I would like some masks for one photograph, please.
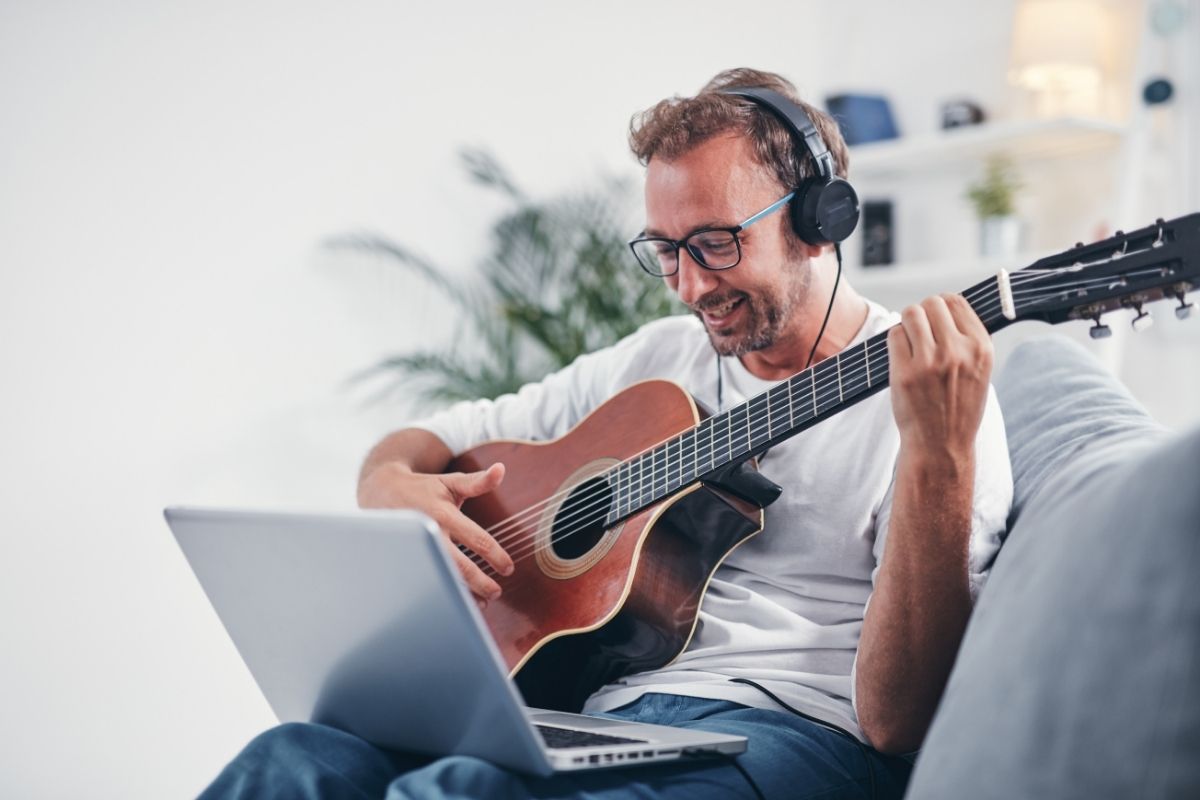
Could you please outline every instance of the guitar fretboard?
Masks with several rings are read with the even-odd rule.
[[[605,524],[611,525],[718,470],[760,454],[779,443],[887,387],[889,370],[886,330],[823,361],[739,405],[708,418],[692,428],[610,469],[607,478],[613,494]],[[993,302],[970,301],[987,326],[996,314]],[[995,297],[984,290],[996,280],[991,278],[963,293],[967,297]]]

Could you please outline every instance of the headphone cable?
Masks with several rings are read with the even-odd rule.
[[[811,364],[817,348],[822,338],[831,314],[840,282],[842,271],[842,255],[839,243],[834,242],[834,246],[838,267],[832,292],[823,321],[803,369],[807,369]],[[717,375],[717,412],[723,411],[723,375],[721,355],[713,346],[716,353]],[[765,451],[760,458],[765,456]]]
[[[828,306],[820,329],[817,337],[814,342],[804,367],[805,370],[810,366],[818,346],[822,338],[827,324],[829,320],[836,296],[839,285],[842,272],[842,255],[839,242],[835,242],[834,247],[836,255],[838,267],[833,288]]]

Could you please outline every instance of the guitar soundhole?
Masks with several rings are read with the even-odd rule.
[[[551,543],[554,554],[560,559],[571,560],[582,557],[599,543],[605,532],[605,520],[610,508],[613,492],[608,482],[597,476],[584,482],[571,491],[555,517]]]

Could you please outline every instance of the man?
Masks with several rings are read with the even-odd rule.
[[[619,389],[651,376],[676,380],[714,410],[739,403],[814,363],[889,328],[890,388],[771,449],[760,462],[763,474],[785,488],[782,498],[767,509],[764,531],[732,552],[710,581],[695,636],[686,651],[667,667],[626,677],[592,695],[585,711],[748,735],[751,746],[734,764],[718,761],[535,779],[468,758],[423,759],[379,750],[347,734],[315,726],[286,726],[256,739],[210,788],[214,795],[230,792],[366,796],[721,796],[814,797],[901,796],[911,762],[902,756],[918,749],[946,681],[986,564],[995,553],[1012,498],[1002,421],[989,387],[992,348],[984,327],[961,296],[932,297],[896,317],[840,282],[833,248],[808,244],[795,235],[781,200],[814,170],[812,158],[761,105],[719,91],[735,87],[767,87],[796,99],[794,87],[774,74],[735,69],[718,75],[694,98],[665,100],[635,119],[630,144],[646,168],[646,227],[636,251],[646,270],[660,275],[695,316],[663,319],[515,394],[497,400],[461,404],[385,438],[370,452],[359,479],[360,506],[421,508],[438,522],[450,543],[467,546],[502,576],[512,570],[512,556],[458,510],[465,499],[491,492],[506,479],[502,463],[475,474],[443,474],[454,455],[490,438],[557,438]],[[482,606],[499,595],[500,586],[456,548],[451,548],[464,579]],[[846,175],[846,149],[831,119],[806,106],[833,154],[836,174]],[[722,254],[690,238],[712,228],[739,228]]]

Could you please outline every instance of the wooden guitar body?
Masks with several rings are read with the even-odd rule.
[[[482,612],[503,657],[529,706],[577,711],[590,693],[621,675],[662,666],[682,652],[691,637],[702,597],[713,571],[733,548],[762,529],[762,508],[714,485],[698,482],[606,529],[599,521],[578,530],[588,504],[573,503],[570,490],[640,452],[697,424],[701,415],[690,396],[678,385],[664,381],[647,381],[632,386],[601,406],[564,437],[547,443],[496,441],[481,445],[454,459],[449,470],[474,471],[499,461],[506,465],[506,478],[497,491],[463,504],[464,513],[485,529],[492,531],[516,562],[512,576],[494,576],[504,592]]]

